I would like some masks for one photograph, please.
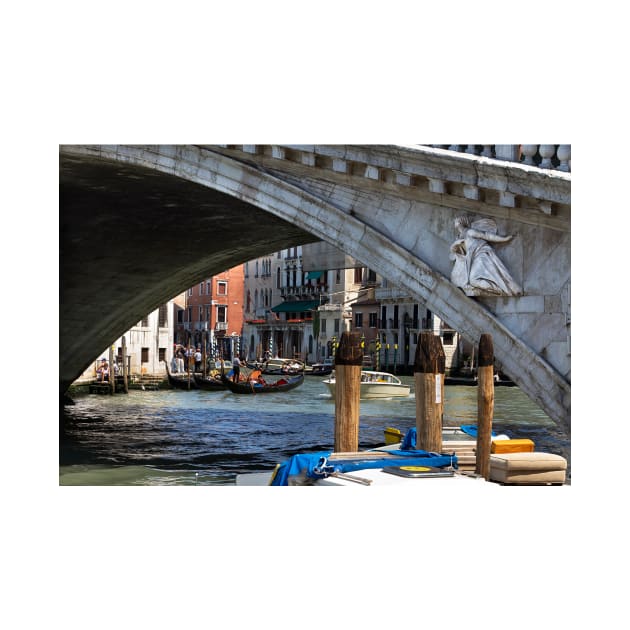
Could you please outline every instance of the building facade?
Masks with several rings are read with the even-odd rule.
[[[178,296],[175,300],[176,306],[175,343],[185,346],[190,345],[201,348],[205,343],[207,355],[218,358],[230,359],[241,352],[244,305],[244,265],[239,265],[224,272],[201,281]]]
[[[174,300],[172,300],[150,313],[123,335],[114,341],[111,347],[115,361],[121,370],[123,361],[123,338],[125,347],[125,356],[128,374],[132,378],[157,375],[162,376],[166,374],[165,362],[170,361],[173,355],[174,339],[174,324],[177,308]],[[77,380],[78,383],[92,381],[96,376],[96,371],[103,357],[109,361],[109,352],[110,348],[106,348],[83,373]]]

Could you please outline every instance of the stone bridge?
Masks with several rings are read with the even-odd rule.
[[[60,149],[60,388],[63,393],[100,351],[156,307],[202,279],[253,258],[294,245],[323,240],[354,257],[406,291],[474,343],[482,333],[491,333],[497,362],[535,403],[570,433],[570,173],[421,145],[146,145],[64,145]],[[492,246],[521,290],[517,295],[468,295],[451,280],[451,246],[458,237],[453,220],[463,215],[473,220],[493,219],[497,234],[513,236],[510,241]]]

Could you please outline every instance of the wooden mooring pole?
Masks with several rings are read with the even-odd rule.
[[[431,333],[420,333],[420,337],[416,350],[414,369],[416,400],[416,428],[417,434],[416,449],[440,453],[442,449],[442,435],[445,362],[445,354],[440,338]]]
[[[359,434],[360,391],[363,352],[361,346],[361,335],[358,331],[342,332],[341,340],[335,355],[335,417],[334,452],[358,452]]]
[[[188,389],[191,390],[191,362],[192,358],[191,349],[191,343],[190,345],[191,337],[189,332],[187,340],[186,365],[187,367],[187,375]]]
[[[114,362],[114,349],[113,345],[110,345],[109,350],[109,360],[108,377],[110,390],[110,394],[114,395],[116,386],[115,383],[116,380],[113,366]]]
[[[128,373],[127,358],[126,339],[124,335],[122,338],[121,348],[122,358],[121,357],[122,365],[123,387],[125,393],[128,393]]]
[[[478,356],[478,367],[477,372],[478,380],[477,403],[478,412],[477,431],[476,466],[475,473],[489,480],[491,447],[491,439],[494,403],[494,376],[493,371],[494,358],[492,338],[490,334],[482,334],[480,338]]]
[[[207,355],[206,351],[207,339],[207,332],[205,329],[202,333],[202,352],[203,378],[205,378],[207,373]]]

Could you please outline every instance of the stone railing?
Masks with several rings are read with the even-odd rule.
[[[571,172],[571,145],[534,144],[514,145],[434,145],[427,146],[486,157],[516,162],[545,169],[559,170],[567,172]]]

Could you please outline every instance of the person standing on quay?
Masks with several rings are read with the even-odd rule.
[[[195,368],[195,372],[201,372],[202,366],[202,355],[201,351],[199,347],[197,347],[195,352],[194,354]]]

